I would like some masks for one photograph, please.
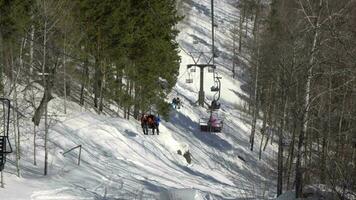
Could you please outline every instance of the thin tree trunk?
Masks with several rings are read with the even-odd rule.
[[[15,111],[11,113],[13,113],[13,128],[15,137],[16,153],[16,173],[19,178],[20,176],[20,135],[17,125],[17,121],[18,117],[17,116],[16,117],[17,113],[16,111]],[[13,96],[13,105],[16,110],[17,108],[17,88],[16,83],[14,83]],[[14,78],[16,76],[15,74]]]
[[[46,69],[46,57],[47,51],[46,47],[47,43],[47,21],[45,18],[44,26],[44,30],[43,49],[43,56],[42,69],[43,83],[44,93],[43,100],[40,105],[44,102],[44,112],[45,116],[44,129],[45,130],[44,145],[45,156],[44,161],[44,175],[47,175],[48,171],[48,144],[47,146],[48,140],[48,131],[47,116],[48,112],[47,107],[48,109],[49,94],[48,87],[49,87],[46,80],[45,67]],[[44,5],[44,11],[46,14],[46,5]],[[41,117],[41,113],[38,118],[40,119]],[[39,121],[38,124],[36,125],[39,125]]]
[[[134,89],[135,89],[134,96],[135,94],[134,99],[134,113],[135,119],[139,120],[140,107],[139,102],[139,95],[140,91],[139,93],[140,89],[139,87],[136,83]]]
[[[258,26],[259,21],[260,9],[261,0],[258,0],[257,5],[257,6],[255,14],[253,29],[253,35],[256,36],[256,33],[258,29],[259,24]]]
[[[83,106],[84,106],[84,95],[85,89],[87,82],[89,74],[89,70],[87,64],[88,66],[88,62],[86,59],[83,65],[82,78],[81,90],[80,95],[80,105]]]
[[[35,28],[33,24],[31,26],[30,45],[30,76],[34,75],[33,74],[34,66],[33,66],[34,50],[34,44]],[[33,17],[34,16],[30,17],[33,18]]]
[[[1,67],[0,72],[0,95],[3,95],[4,94],[4,90],[3,79],[2,81],[3,77],[3,70]],[[4,43],[3,38],[0,30],[0,44],[1,46],[0,51],[0,55],[2,58],[2,60],[4,60],[4,56],[3,58],[4,52],[3,54],[4,47]],[[1,174],[2,176],[2,171]]]
[[[101,70],[102,72],[102,76],[101,76],[102,78],[100,86],[100,91],[99,95],[100,93],[99,100],[99,112],[100,114],[103,110],[103,105],[104,91],[106,79],[106,68],[105,64],[107,63],[104,63],[103,70]]]
[[[243,22],[245,15],[245,11],[246,9],[244,5],[243,8],[243,12],[242,16],[240,13],[239,24],[239,53],[241,54],[242,49],[242,45],[243,31]]]
[[[232,77],[235,78],[235,72],[236,58],[236,41],[235,41],[236,39],[234,35],[233,40],[233,53],[232,66],[233,64],[232,71]]]
[[[278,169],[277,188],[277,196],[279,196],[282,194],[283,190],[283,149],[284,131],[286,122],[287,114],[287,109],[288,101],[287,94],[288,94],[285,90],[283,93],[283,113],[280,124],[279,131],[278,153]]]
[[[3,171],[1,171],[1,188],[4,188],[4,182]]]
[[[34,125],[33,128],[33,157],[34,161],[33,159],[33,163],[36,167],[37,164],[36,153],[36,146],[37,148],[36,141],[36,125]]]
[[[268,131],[266,140],[265,144],[263,148],[263,151],[265,151],[268,144],[270,138],[272,137],[271,142],[271,146],[272,144],[273,136],[273,132],[271,128],[272,125],[273,127],[273,115],[275,111],[275,105],[274,103],[271,105],[269,105],[273,107],[271,108],[269,108],[269,114],[268,112],[269,118],[268,116],[269,122],[269,131]]]
[[[267,120],[268,110],[269,106],[266,106],[265,104],[265,106],[263,121],[261,132],[262,137],[261,139],[259,153],[259,160],[261,160],[262,153],[263,141],[266,134],[266,130]]]
[[[292,166],[294,158],[294,149],[295,141],[295,137],[297,125],[297,123],[295,119],[293,122],[292,139],[291,144],[289,146],[289,152],[288,161],[287,176],[286,174],[287,180],[287,190],[290,190],[290,178],[292,170]]]
[[[63,80],[64,78],[63,84],[64,100],[64,114],[68,113],[67,112],[67,87],[66,83],[67,85],[66,74],[66,35],[64,38],[64,47],[63,52],[64,50],[63,59]]]
[[[100,62],[99,58],[96,58],[95,61],[95,66],[94,83],[94,106],[99,112],[99,104],[98,100],[100,96],[100,90],[102,82],[101,81],[102,74],[100,66]]]
[[[272,115],[271,121],[272,125],[272,127],[276,127],[276,121],[274,116]],[[274,129],[272,129],[271,132],[271,139],[270,144],[272,145],[274,141]],[[276,105],[274,104],[273,104],[272,113],[274,114],[276,109]],[[267,142],[266,140],[266,144],[267,146]]]
[[[305,93],[303,109],[302,125],[301,123],[302,128],[299,137],[297,152],[296,175],[295,182],[296,180],[296,198],[300,198],[302,197],[303,187],[303,170],[301,164],[302,148],[304,141],[304,137],[307,132],[308,128],[308,122],[310,106],[310,93],[312,74],[314,63],[316,48],[319,33],[318,29],[319,29],[320,12],[316,20],[314,34],[312,46],[310,54],[309,64],[308,66],[309,68],[307,73],[307,77],[305,89]],[[319,3],[319,12],[321,11],[321,7],[324,0],[320,0]]]
[[[259,67],[259,45],[258,48],[257,52],[258,51],[257,55],[256,68],[255,82],[254,87],[254,107],[252,123],[251,134],[250,139],[250,143],[251,145],[250,150],[253,151],[254,143],[255,131],[256,127],[256,123],[258,115],[259,110],[258,93],[258,85]],[[257,43],[257,39],[256,37],[256,41]]]
[[[127,119],[129,114],[129,112],[128,114],[130,104],[129,102],[125,102],[126,106],[125,104],[124,113],[124,118]],[[126,80],[126,91],[125,91],[127,96],[129,96],[129,92],[130,84],[131,81],[130,80]]]

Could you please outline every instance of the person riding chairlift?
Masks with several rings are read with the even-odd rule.
[[[219,109],[220,107],[220,103],[218,101],[214,99],[211,104],[211,109]]]
[[[219,127],[219,121],[216,116],[212,115],[211,115],[209,119],[208,124],[212,127]]]

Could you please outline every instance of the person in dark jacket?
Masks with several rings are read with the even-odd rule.
[[[148,135],[148,121],[147,116],[146,114],[142,114],[141,121],[141,126],[143,130],[144,135]]]
[[[147,116],[147,120],[148,128],[151,128],[152,129],[152,133],[153,135],[155,134],[155,130],[157,130],[156,119],[157,118],[153,115],[151,114]]]
[[[179,97],[177,97],[176,100],[176,105],[177,109],[180,109],[181,105],[181,101]]]
[[[178,99],[174,98],[173,97],[172,102],[171,104],[173,109],[176,109],[177,105],[177,100]]]

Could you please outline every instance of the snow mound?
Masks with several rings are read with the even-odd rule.
[[[204,196],[198,190],[190,189],[170,189],[172,190],[163,191],[160,195],[160,200],[204,200],[206,199],[202,197]]]

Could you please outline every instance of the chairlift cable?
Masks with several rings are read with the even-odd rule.
[[[178,77],[177,81],[178,83],[178,79],[179,80],[187,73],[188,69],[187,69]]]

